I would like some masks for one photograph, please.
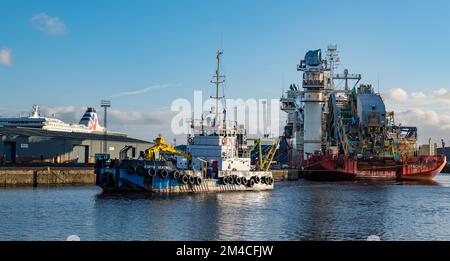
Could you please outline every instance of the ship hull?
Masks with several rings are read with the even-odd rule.
[[[347,180],[364,179],[387,180],[433,180],[442,170],[446,164],[446,160],[445,156],[412,157],[403,159],[402,162],[388,163],[374,160],[370,161],[363,161],[355,159],[348,159],[332,157],[330,154],[324,156],[316,157],[311,159],[306,162],[303,170],[305,179],[316,180]]]
[[[356,177],[356,175],[352,173],[337,170],[327,169],[309,168],[311,169],[304,169],[303,172],[303,177],[306,179],[310,180],[327,181],[335,181],[354,180]]]
[[[164,193],[189,193],[212,192],[241,191],[254,191],[269,190],[273,189],[273,178],[271,172],[263,171],[228,171],[221,173],[220,177],[213,177],[200,171],[188,170],[180,170],[169,166],[154,164],[154,162],[149,162],[138,160],[129,160],[118,164],[107,165],[101,164],[96,167],[96,180],[97,186],[101,187],[105,192],[141,192]],[[151,176],[149,173],[151,168],[156,170]],[[162,176],[162,170],[166,171]],[[223,177],[227,177],[226,182]],[[185,181],[183,177],[187,177]]]
[[[409,174],[405,174],[401,176],[401,179],[404,180],[431,180],[435,178],[442,170],[444,168],[445,164],[444,164],[441,166],[432,171],[427,171],[419,173]]]
[[[334,171],[317,171],[313,170],[315,171],[305,171],[304,174],[304,178],[308,180],[327,181],[337,181],[354,180],[355,176],[351,174],[342,172]]]

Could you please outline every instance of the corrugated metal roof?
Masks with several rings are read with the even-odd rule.
[[[0,135],[9,135],[30,136],[53,137],[59,138],[70,139],[96,140],[104,140],[104,134],[85,133],[69,132],[51,131],[42,129],[34,128],[12,127],[0,127]],[[128,142],[143,143],[153,143],[148,141],[132,138],[126,136],[116,135],[108,135],[108,141]]]

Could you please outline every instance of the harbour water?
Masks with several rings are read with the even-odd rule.
[[[408,182],[364,182],[360,181],[338,182],[313,182],[302,180],[294,182],[277,182],[273,191],[170,195],[114,194],[103,194],[100,188],[93,186],[66,186],[27,188],[0,188],[0,240],[65,240],[71,235],[76,235],[82,240],[365,240],[370,236],[376,236],[383,240],[450,240],[450,174],[440,174],[432,183]]]

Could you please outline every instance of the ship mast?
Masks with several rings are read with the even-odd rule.
[[[327,70],[329,71],[329,82],[327,82],[327,88],[332,89],[334,89],[334,72],[337,68],[339,64],[340,61],[338,56],[337,45],[335,45],[329,44],[327,48],[326,55],[327,53],[327,60],[328,66]]]
[[[212,98],[216,100],[215,115],[214,121],[214,125],[215,127],[217,123],[219,118],[219,101],[225,97],[223,96],[219,96],[219,85],[225,82],[224,77],[225,76],[220,75],[220,60],[222,53],[224,52],[219,49],[216,56],[217,61],[216,74],[213,76],[215,80],[211,80],[210,83],[215,84],[216,92],[214,98],[213,96],[209,97]]]

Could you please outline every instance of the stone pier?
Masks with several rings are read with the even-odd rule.
[[[290,180],[290,181],[297,180],[301,177],[300,176],[299,170],[295,169],[286,169],[282,170],[272,170],[272,174],[275,181],[279,181]]]
[[[0,167],[0,186],[30,186],[53,185],[95,185],[96,178],[93,167]]]

